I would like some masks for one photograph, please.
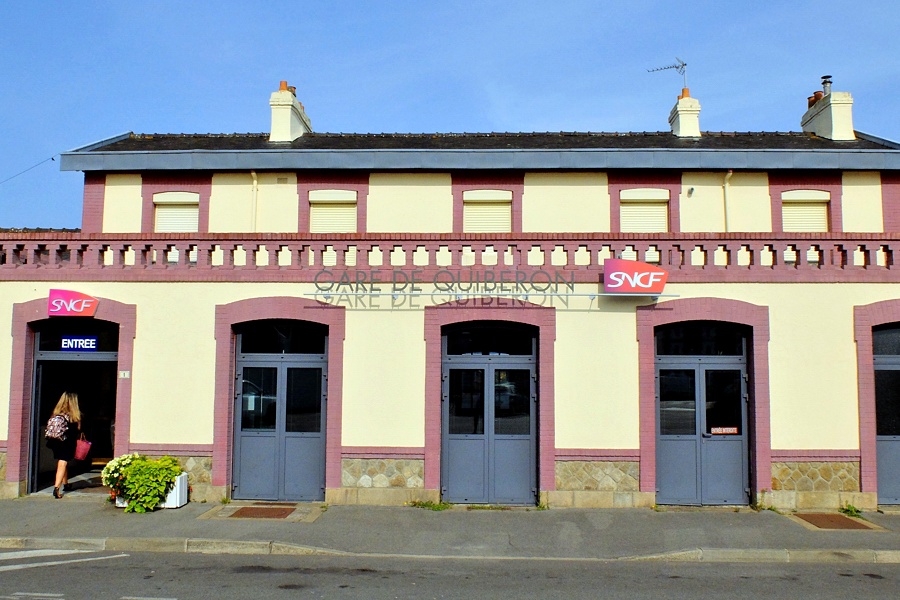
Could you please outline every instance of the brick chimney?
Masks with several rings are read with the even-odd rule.
[[[832,83],[830,74],[822,77],[823,91],[817,91],[808,100],[809,107],[801,120],[802,130],[820,137],[837,141],[847,141],[856,139],[852,118],[852,108],[853,100],[850,92],[835,92],[831,90]]]
[[[668,120],[673,134],[679,137],[699,138],[701,135],[699,124],[699,114],[701,107],[699,101],[690,96],[689,89],[685,87],[680,95],[676,104],[671,111]]]
[[[311,124],[302,104],[296,98],[296,88],[287,85],[287,81],[281,81],[279,90],[273,93],[270,98],[271,114],[271,130],[269,140],[273,142],[291,142],[305,134],[312,131]]]

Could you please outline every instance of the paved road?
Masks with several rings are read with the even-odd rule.
[[[826,564],[699,564],[695,563],[544,560],[403,559],[397,558],[250,556],[52,551],[0,552],[0,598],[86,600],[269,598],[410,599],[498,599],[544,598],[689,599],[712,597],[721,600],[740,598],[794,599],[851,598],[855,600],[881,599],[895,596],[900,578],[900,565]]]

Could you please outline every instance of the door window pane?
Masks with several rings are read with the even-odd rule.
[[[513,324],[474,321],[446,327],[443,334],[447,336],[447,355],[473,355],[530,356],[534,354],[534,341],[537,336],[537,328]]]
[[[692,321],[667,325],[656,328],[656,352],[658,356],[669,355],[699,355],[740,356],[744,354],[744,340],[747,334],[747,327],[730,323],[711,321]]]
[[[900,370],[875,370],[876,396],[876,434],[882,436],[900,436]]]
[[[530,417],[531,394],[530,375],[530,370],[503,370],[497,369],[495,373],[494,382],[494,433],[500,435],[529,435],[531,430]]]
[[[267,353],[272,354],[324,354],[328,329],[327,325],[297,320],[273,319],[267,319],[243,323],[235,326],[236,333],[240,334],[240,353],[247,354]]]
[[[449,375],[449,434],[483,434],[485,409],[484,402],[484,370],[476,369],[451,369]]]
[[[659,418],[661,435],[696,435],[696,377],[694,369],[677,370],[659,369]]]
[[[320,369],[304,368],[288,368],[287,373],[286,423],[286,432],[296,432],[317,433],[321,431],[322,394],[322,374]]]
[[[895,323],[888,326],[873,329],[873,353],[878,356],[891,355],[900,355],[900,328]]]
[[[738,435],[742,433],[742,389],[741,384],[742,372],[738,370],[707,370],[705,375],[706,385],[706,433],[716,435]]]
[[[242,385],[241,416],[241,424],[242,430],[275,430],[276,420],[277,368],[271,367],[246,367],[242,369],[243,375]]]

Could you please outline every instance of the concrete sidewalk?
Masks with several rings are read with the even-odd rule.
[[[468,510],[461,506],[438,512],[412,507],[328,506],[314,503],[291,505],[293,512],[283,519],[229,517],[241,508],[284,506],[235,502],[227,505],[191,503],[179,509],[129,515],[107,503],[103,495],[72,493],[60,500],[41,494],[0,502],[0,547],[260,554],[324,554],[460,558],[574,560],[677,560],[723,562],[830,562],[900,563],[900,512],[864,514],[872,530],[820,530],[793,517],[769,511],[724,508],[651,510],[647,509],[550,509]]]

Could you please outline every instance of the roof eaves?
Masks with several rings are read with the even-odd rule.
[[[880,144],[888,148],[896,150],[900,150],[900,143],[895,141],[865,133],[860,131],[855,131],[856,136],[861,139],[874,143]]]
[[[132,131],[121,133],[112,137],[99,140],[81,147],[75,148],[62,154],[66,154],[80,152],[88,152],[117,142],[129,138],[134,135]]]

